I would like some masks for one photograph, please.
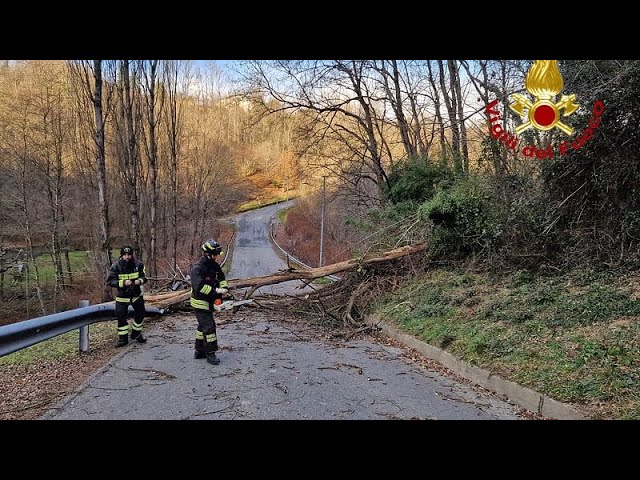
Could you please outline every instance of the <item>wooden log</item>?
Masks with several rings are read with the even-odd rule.
[[[145,295],[144,297],[145,303],[153,306],[159,308],[165,308],[171,305],[179,303],[183,301],[189,300],[190,296],[190,290],[183,290],[176,292],[171,292],[171,295],[167,294]]]
[[[426,243],[397,248],[383,253],[366,256],[362,258],[349,260],[321,267],[304,270],[293,269],[270,275],[242,279],[228,280],[228,290],[250,287],[260,287],[298,279],[311,280],[342,272],[359,268],[364,265],[369,265],[397,259],[426,250]],[[183,291],[154,295],[145,295],[145,302],[161,308],[188,300],[190,296],[190,291]]]

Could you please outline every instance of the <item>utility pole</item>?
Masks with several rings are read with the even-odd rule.
[[[321,217],[320,242],[320,250],[319,263],[319,267],[323,267],[323,255],[324,221],[325,206],[326,190],[326,176],[323,176],[323,192],[322,196]]]
[[[289,175],[287,174],[285,178],[285,182],[286,200],[287,202],[289,199],[289,192],[288,194],[289,186]]]

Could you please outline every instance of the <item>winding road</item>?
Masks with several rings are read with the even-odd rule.
[[[234,246],[234,252],[231,267],[228,275],[228,279],[248,278],[272,274],[289,267],[276,251],[270,239],[270,226],[275,219],[278,211],[294,204],[290,201],[239,214],[235,219],[236,231]],[[282,295],[287,294],[299,294],[308,290],[300,280],[279,283],[258,288],[257,293]]]

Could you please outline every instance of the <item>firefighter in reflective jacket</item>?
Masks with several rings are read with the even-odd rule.
[[[134,310],[134,318],[131,328],[131,339],[144,344],[147,340],[142,334],[142,327],[145,311],[143,296],[141,286],[147,281],[143,262],[134,258],[132,246],[123,246],[120,252],[121,258],[111,266],[107,280],[109,286],[117,288],[115,314],[118,321],[118,342],[115,347],[121,347],[128,344],[129,328],[127,320],[128,307],[131,303]]]
[[[221,300],[223,294],[227,293],[225,276],[220,266],[217,262],[217,257],[222,254],[222,249],[219,243],[214,240],[208,240],[201,246],[203,253],[191,270],[191,297],[190,301],[195,313],[198,324],[196,334],[194,358],[199,359],[206,358],[208,363],[216,365],[221,362],[216,356],[215,351],[219,349],[216,334],[216,326],[213,316],[216,300]]]

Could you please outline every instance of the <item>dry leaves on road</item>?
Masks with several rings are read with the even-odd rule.
[[[120,352],[114,346],[114,342],[110,339],[99,344],[91,344],[91,352],[62,359],[27,365],[0,365],[0,420],[17,420],[36,419],[77,388],[91,375],[105,365],[109,360]]]

